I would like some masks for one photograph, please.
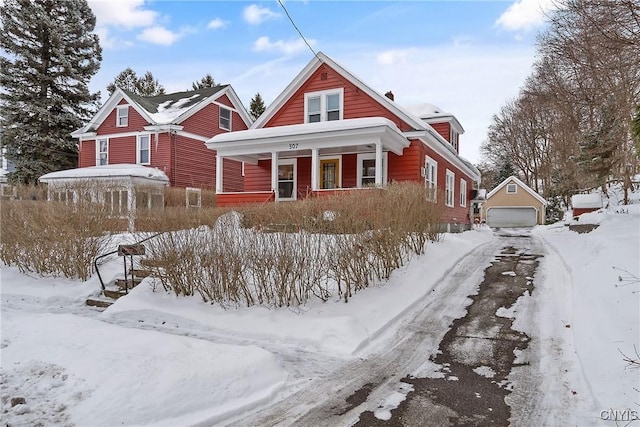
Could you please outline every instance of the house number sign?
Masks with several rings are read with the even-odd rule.
[[[298,147],[298,143],[292,143],[290,144],[289,145],[289,149],[292,150],[297,149]]]

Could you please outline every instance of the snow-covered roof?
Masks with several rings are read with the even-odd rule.
[[[603,205],[601,196],[597,193],[590,194],[581,194],[573,195],[571,199],[571,204],[573,208],[583,209],[586,208],[602,208]]]
[[[368,128],[385,126],[397,133],[401,135],[401,132],[393,122],[385,118],[379,117],[370,117],[368,118],[359,118],[309,123],[281,126],[238,131],[220,134],[211,138],[207,143],[218,143],[243,140],[262,139],[268,138],[292,136],[344,130],[364,129]]]
[[[406,109],[413,114],[421,119],[424,118],[440,116],[450,116],[453,114],[446,112],[433,104],[427,103],[422,103],[406,106]]]
[[[167,175],[163,172],[156,168],[133,164],[114,164],[110,165],[95,166],[80,168],[66,170],[48,173],[40,177],[38,181],[47,182],[60,179],[79,179],[102,178],[109,178],[136,177],[165,182],[169,182]]]

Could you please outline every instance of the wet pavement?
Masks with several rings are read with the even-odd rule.
[[[474,301],[468,308],[467,315],[454,321],[452,326],[440,344],[438,354],[430,360],[441,367],[435,378],[419,378],[408,376],[401,380],[414,388],[392,414],[392,418],[387,421],[376,418],[372,411],[363,412],[356,426],[507,426],[512,413],[504,398],[511,392],[507,378],[512,368],[518,365],[515,354],[528,346],[529,336],[512,329],[513,318],[508,317],[507,309],[513,305],[519,297],[534,290],[533,279],[540,255],[529,253],[526,244],[524,248],[504,247],[490,267],[485,270],[485,276],[476,295],[469,297]]]

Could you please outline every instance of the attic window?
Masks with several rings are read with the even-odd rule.
[[[118,106],[117,109],[117,113],[116,126],[119,127],[124,127],[128,126],[128,109],[129,109],[128,105],[123,105],[125,106]]]
[[[231,110],[228,109],[223,107],[220,107],[219,122],[219,127],[222,129],[229,131],[231,130]]]
[[[517,185],[513,183],[507,185],[506,193],[509,194],[516,194],[517,192]]]
[[[336,90],[307,93],[305,95],[305,123],[310,123],[327,121],[340,120],[343,118],[343,89],[341,88]]]

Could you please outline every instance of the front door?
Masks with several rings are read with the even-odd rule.
[[[339,180],[339,159],[324,159],[320,161],[320,189],[334,189],[339,188],[340,183]]]

